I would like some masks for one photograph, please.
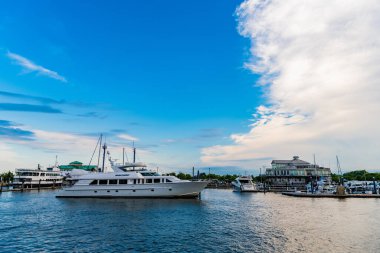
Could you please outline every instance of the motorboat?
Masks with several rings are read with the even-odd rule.
[[[63,188],[55,197],[76,197],[89,198],[93,197],[98,198],[116,198],[120,197],[127,198],[194,198],[198,197],[200,193],[207,185],[208,181],[196,181],[182,180],[174,176],[163,176],[156,172],[148,170],[144,167],[136,168],[139,164],[129,164],[128,166],[124,165],[119,167],[118,171],[103,173],[90,173],[76,177],[71,186]]]
[[[109,161],[111,165],[112,171],[108,172],[104,172],[104,161],[103,168],[101,172],[90,173],[78,176],[73,179],[68,187],[65,187],[57,193],[56,197],[63,198],[194,198],[198,197],[200,193],[207,185],[209,181],[198,181],[182,180],[174,176],[164,176],[155,171],[148,170],[146,165],[142,163],[136,163],[135,160],[131,163],[116,164],[109,156]],[[134,158],[136,150],[134,147]]]
[[[252,178],[251,176],[239,176],[239,177],[235,179],[232,183],[233,189],[233,191],[240,192],[253,192],[257,191],[257,188],[255,184],[253,183]]]

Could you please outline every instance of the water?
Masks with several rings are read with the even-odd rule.
[[[210,190],[202,192],[202,200],[154,199],[55,199],[55,191],[27,192],[21,193],[7,192],[0,194],[0,252],[151,252],[368,252],[380,252],[380,199],[316,199],[294,198],[271,193],[248,193],[242,194],[234,193],[229,190]]]

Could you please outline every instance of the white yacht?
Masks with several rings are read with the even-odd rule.
[[[232,182],[233,187],[233,191],[240,192],[252,192],[257,191],[256,185],[253,183],[252,178],[251,176],[241,176],[237,178]]]
[[[77,177],[73,182],[72,186],[63,189],[58,193],[56,197],[80,197],[113,198],[117,197],[134,198],[148,198],[152,197],[167,198],[191,198],[198,197],[200,192],[205,188],[208,182],[206,181],[197,181],[181,180],[174,176],[162,176],[156,172],[147,170],[143,166],[136,170],[136,167],[142,164],[130,164],[119,167],[121,171],[117,171],[106,173],[91,173]]]
[[[145,164],[138,163],[114,164],[111,158],[109,158],[113,172],[105,172],[90,173],[79,176],[72,180],[72,185],[63,189],[55,197],[80,198],[156,198],[196,198],[209,182],[205,181],[197,181],[181,180],[174,176],[163,176],[154,171],[147,170]]]
[[[39,165],[37,169],[31,169],[19,168],[15,170],[15,174],[13,184],[13,189],[33,189],[53,187],[60,186],[62,185],[62,180],[63,178],[58,167],[50,167],[45,170],[41,169]]]

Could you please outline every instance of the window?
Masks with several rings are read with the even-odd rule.
[[[118,192],[118,190],[115,190],[115,192]]]
[[[134,179],[134,184],[136,184],[136,181],[138,180]]]
[[[134,193],[136,190],[133,190]]]
[[[146,179],[146,183],[152,183],[152,179]]]
[[[41,176],[45,176],[45,173],[41,173]]]
[[[160,179],[154,179],[154,183],[160,183]]]
[[[98,180],[94,180],[89,184],[92,185],[97,185],[98,184]]]
[[[120,179],[119,182],[119,184],[128,184],[128,180],[126,179]]]
[[[152,193],[154,190],[155,189],[151,189]]]
[[[117,184],[117,180],[109,180],[109,184]]]
[[[166,179],[167,184],[168,183],[173,182],[169,179]]]
[[[99,180],[99,185],[106,185],[107,184],[107,180]]]

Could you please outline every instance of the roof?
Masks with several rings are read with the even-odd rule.
[[[71,165],[82,165],[83,163],[78,161],[74,161],[69,164]]]
[[[294,156],[292,160],[274,160],[270,163],[272,164],[276,163],[277,164],[309,164],[311,163],[301,160],[300,160],[298,156]]]
[[[93,165],[86,165],[78,167],[77,166],[67,165],[61,165],[58,167],[62,170],[67,170],[80,169],[84,170],[89,171],[93,170],[97,168],[97,166]]]

